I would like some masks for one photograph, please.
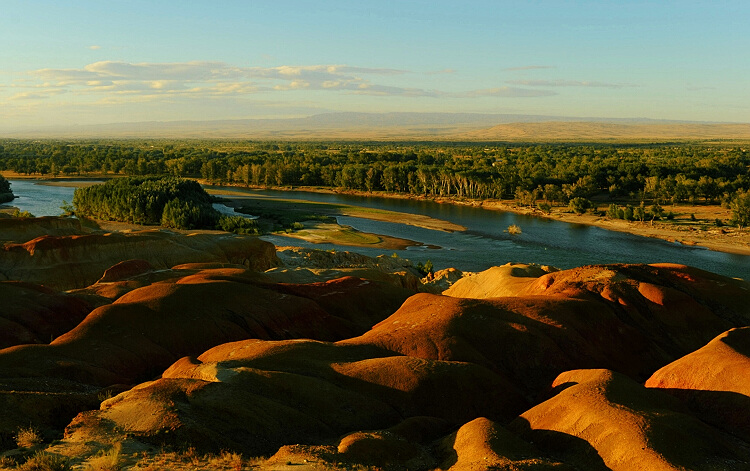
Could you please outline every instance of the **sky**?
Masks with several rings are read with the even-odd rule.
[[[0,0],[0,129],[126,122],[300,117],[329,112],[415,112],[490,113],[613,118],[643,118],[719,122],[750,122],[750,1],[683,1],[463,0],[314,0],[179,0],[68,0]]]

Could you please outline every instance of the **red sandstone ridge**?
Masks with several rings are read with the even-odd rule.
[[[48,376],[69,379],[102,386],[119,383],[131,383],[157,375],[172,362],[185,355],[194,355],[221,343],[249,338],[273,339],[304,338],[335,340],[362,333],[374,320],[383,319],[411,293],[386,284],[356,279],[348,279],[299,287],[274,285],[264,282],[261,275],[242,269],[211,269],[181,277],[175,281],[164,281],[129,292],[113,303],[95,309],[77,327],[57,338],[49,345],[40,346],[26,345],[0,351],[0,374],[14,376]],[[344,311],[335,309],[326,302],[329,296],[351,309]],[[375,298],[357,309],[347,298],[362,299]]]
[[[195,234],[185,235],[156,230],[138,232],[58,236],[43,236],[22,244],[7,244],[0,252],[0,278],[32,282],[63,290],[87,287],[96,282],[105,270],[122,261],[134,259],[145,260],[157,269],[167,269],[179,264],[191,262],[217,262],[239,264],[253,270],[265,270],[277,264],[274,246],[255,237],[231,234]]]
[[[750,327],[743,327],[723,333],[702,348],[660,369],[645,383],[647,387],[661,389],[681,399],[705,421],[750,441]]]
[[[524,402],[506,382],[485,368],[469,363],[428,360],[398,355],[368,345],[342,345],[306,340],[267,341],[247,340],[217,346],[194,359],[183,358],[164,372],[161,379],[141,385],[102,404],[101,411],[81,414],[68,428],[66,435],[72,439],[78,434],[92,437],[116,429],[149,442],[194,443],[215,450],[228,447],[252,454],[272,453],[287,443],[324,443],[352,431],[397,426],[404,418],[428,416],[458,425],[479,415],[501,420],[509,420]]]
[[[67,295],[55,292],[44,287],[27,283],[6,281],[0,283],[0,349],[15,345],[48,343],[74,327],[85,318],[92,308],[88,303]]]
[[[0,408],[8,411],[0,420],[0,428],[11,429],[28,421],[59,427],[81,412],[67,427],[66,438],[51,448],[75,456],[99,454],[102,444],[119,440],[139,450],[166,445],[192,446],[200,453],[226,449],[250,455],[274,455],[258,469],[340,469],[362,466],[413,470],[546,469],[643,469],[750,470],[750,440],[746,418],[750,312],[748,283],[677,265],[606,265],[558,271],[531,266],[509,265],[484,272],[469,285],[456,282],[449,295],[415,294],[396,281],[347,277],[304,283],[284,283],[304,273],[261,273],[220,261],[159,268],[151,261],[129,260],[111,268],[96,284],[75,294],[108,303],[92,311],[81,323],[48,345],[22,345],[0,350]],[[96,409],[96,392],[103,387],[118,394]]]
[[[12,241],[16,243],[23,243],[42,236],[66,236],[80,234],[82,230],[80,220],[66,217],[62,217],[46,216],[47,217],[24,218],[14,217],[4,218],[0,218],[0,240],[5,241]]]
[[[689,410],[680,401],[660,391],[646,388],[624,376],[608,370],[577,370],[561,374],[552,385],[561,391],[552,398],[525,412],[509,425],[509,429],[555,458],[582,469],[597,470],[630,471],[636,469],[661,470],[750,470],[750,446],[736,438],[709,426],[689,414]]]
[[[529,275],[527,269],[521,276],[508,271],[517,269],[509,265],[502,273],[493,268],[479,275],[480,284],[469,277],[458,282],[445,294],[483,298],[481,286],[488,286],[492,292],[503,291],[505,296],[521,297],[530,296],[560,297],[591,300],[605,304],[626,324],[644,333],[650,342],[675,358],[700,348],[717,335],[733,327],[750,325],[750,305],[747,301],[750,291],[750,283],[718,275],[683,265],[658,264],[654,265],[611,265],[587,266],[535,276]]]

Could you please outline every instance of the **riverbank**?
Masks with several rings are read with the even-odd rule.
[[[365,192],[353,190],[338,190],[320,187],[288,187],[256,188],[238,187],[245,189],[266,189],[360,196],[429,201],[442,204],[467,205],[495,211],[502,211],[550,219],[573,224],[581,224],[618,232],[659,239],[688,246],[696,246],[715,251],[750,256],[750,231],[727,226],[717,227],[715,220],[727,221],[731,219],[730,210],[717,205],[673,205],[664,207],[665,211],[674,213],[674,218],[669,221],[629,221],[604,217],[592,213],[576,214],[566,207],[553,207],[550,213],[545,213],[535,208],[518,206],[513,200],[474,200],[445,197],[430,197],[406,194],[392,194],[384,192]],[[370,217],[362,214],[351,214],[357,217]],[[392,221],[405,223],[402,219]],[[600,209],[605,210],[603,202]]]
[[[589,213],[579,215],[572,212],[566,207],[554,207],[549,215],[535,208],[521,207],[511,200],[471,200],[446,197],[427,197],[418,195],[392,194],[381,192],[367,192],[316,187],[276,187],[267,189],[389,198],[432,201],[436,203],[474,206],[490,210],[510,212],[555,220],[568,223],[594,226],[607,230],[654,238],[690,246],[697,246],[720,252],[744,255],[750,255],[750,231],[727,226],[719,227],[715,224],[715,220],[730,221],[730,210],[717,205],[682,205],[664,206],[665,211],[672,211],[675,216],[671,221],[637,222],[615,220]],[[452,231],[465,229],[442,224],[447,222],[410,214],[390,212],[375,212],[349,205],[346,213],[341,212],[337,214],[407,224],[432,229]],[[101,179],[109,176],[98,175],[89,177],[47,179],[46,184],[54,186],[77,186],[83,180]],[[250,188],[238,185],[225,185],[222,190],[214,190],[215,194],[238,200],[243,196],[241,190],[267,188]],[[6,178],[40,179],[38,177],[22,176],[6,172]],[[205,186],[209,182],[198,180]],[[600,210],[604,209],[604,203],[600,203]]]
[[[486,209],[512,212],[557,220],[562,222],[600,227],[607,230],[627,233],[635,235],[659,239],[684,245],[704,247],[711,250],[742,255],[750,255],[750,231],[727,226],[717,227],[715,223],[717,219],[727,221],[731,218],[730,211],[720,206],[698,206],[676,205],[664,208],[676,214],[672,221],[629,221],[618,219],[612,219],[589,213],[578,215],[565,208],[553,208],[550,214],[546,214],[536,209],[518,207],[509,202],[495,201],[484,201],[476,204]]]

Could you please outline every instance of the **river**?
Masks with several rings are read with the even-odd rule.
[[[287,245],[351,251],[372,255],[396,253],[417,263],[431,260],[436,269],[455,267],[462,270],[477,271],[509,262],[535,263],[567,268],[589,264],[620,263],[652,263],[665,262],[686,264],[724,275],[750,279],[750,256],[723,253],[584,225],[566,223],[549,219],[460,205],[440,204],[428,201],[293,191],[261,190],[237,190],[252,196],[342,204],[424,215],[452,222],[467,227],[466,231],[449,233],[406,225],[352,217],[337,217],[338,222],[362,231],[418,241],[426,245],[398,251],[371,248],[336,246],[329,244],[311,244],[300,240],[277,235],[261,237],[279,246]],[[71,202],[74,188],[40,185],[28,180],[12,180],[12,190],[19,197],[10,204],[38,216],[60,214],[62,201]],[[510,224],[521,226],[522,233],[514,236],[505,232]],[[436,249],[427,246],[441,247]]]

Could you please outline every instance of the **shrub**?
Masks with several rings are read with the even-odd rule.
[[[424,265],[420,262],[417,264],[416,269],[423,277],[427,276],[433,273],[434,273],[434,268],[432,262],[429,260],[427,260]]]
[[[611,219],[615,219],[620,218],[621,212],[620,208],[615,204],[613,202],[608,208],[606,214],[607,217]]]
[[[72,468],[69,462],[66,458],[39,451],[30,457],[24,464],[20,465],[17,469],[21,471],[71,471]]]
[[[18,447],[23,448],[30,448],[41,443],[42,443],[42,438],[39,432],[34,428],[30,426],[26,428],[20,428],[15,436],[15,440]]]
[[[100,452],[96,457],[89,459],[87,470],[92,471],[118,471],[122,469],[121,460],[122,462],[121,451],[121,443],[117,443],[109,450],[105,452]]]
[[[592,205],[591,201],[585,198],[581,197],[576,197],[571,199],[569,203],[569,207],[577,214],[584,214]]]
[[[510,224],[512,225],[509,225],[506,231],[507,232],[512,235],[518,235],[522,233],[522,231],[521,227],[515,224]]]
[[[537,205],[538,209],[539,209],[546,214],[550,214],[551,212],[552,207],[549,203],[543,202],[545,203],[537,203]]]
[[[732,216],[731,223],[738,226],[740,229],[746,226],[750,223],[750,190],[743,192],[738,192],[737,194],[730,203],[730,207]]]
[[[12,217],[23,218],[34,218],[35,216],[31,213],[28,211],[21,211],[17,209],[15,209],[11,214]]]
[[[217,227],[224,231],[240,234],[252,234],[256,235],[261,233],[255,220],[250,219],[242,216],[234,215],[230,216],[220,216]]]

